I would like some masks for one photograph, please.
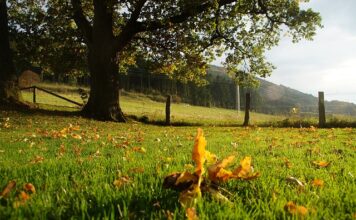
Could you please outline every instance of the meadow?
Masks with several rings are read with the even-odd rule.
[[[178,201],[179,192],[161,187],[165,177],[171,173],[187,171],[194,172],[194,163],[192,159],[192,150],[197,126],[156,126],[133,121],[125,124],[90,120],[75,116],[65,116],[32,112],[24,113],[9,111],[1,111],[0,120],[0,192],[0,219],[187,219],[185,210]],[[251,156],[254,170],[260,173],[260,177],[248,181],[232,179],[220,185],[221,192],[230,202],[218,201],[208,195],[204,195],[195,206],[196,216],[201,219],[354,219],[356,215],[356,152],[356,130],[351,128],[319,129],[314,127],[302,128],[291,128],[220,126],[202,124],[207,142],[206,150],[216,154],[220,160],[231,155],[237,157],[231,167],[236,167],[244,156]],[[204,117],[201,107],[196,107]],[[5,192],[9,182],[11,189]],[[217,117],[216,121],[225,121]]]

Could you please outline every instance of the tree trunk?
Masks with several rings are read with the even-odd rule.
[[[115,52],[110,48],[110,44],[104,44],[103,41],[99,44],[95,45],[93,44],[89,49],[88,61],[89,65],[90,77],[91,75],[90,84],[91,86],[89,99],[83,110],[84,115],[88,117],[100,120],[111,121],[126,122],[125,117],[120,107],[119,102],[119,81],[118,66],[115,60]]]
[[[7,6],[5,0],[0,0],[0,103],[4,104],[13,103],[18,103],[20,96],[17,79],[13,62],[12,57],[11,50],[9,44],[8,20],[7,11]]]
[[[94,0],[94,16],[92,30],[88,31],[90,33],[87,37],[88,55],[88,60],[90,75],[90,83],[91,87],[89,99],[83,110],[84,115],[88,117],[100,120],[111,121],[126,122],[125,118],[119,104],[119,77],[117,59],[117,53],[123,49],[124,45],[116,45],[113,33],[113,15],[112,17],[113,7],[109,6],[107,1],[98,0]]]

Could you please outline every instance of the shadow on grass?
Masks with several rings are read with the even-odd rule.
[[[25,107],[13,106],[0,105],[0,111],[16,111],[23,114],[30,115],[35,115],[60,116],[69,117],[78,116],[82,116],[81,109],[75,108],[55,106],[48,106],[47,104],[48,109],[40,108],[39,109],[38,105],[34,105],[30,103],[25,103],[30,105]],[[127,115],[128,122],[139,122],[144,124],[160,126],[185,127],[209,126],[222,127],[243,127],[242,123],[234,123],[232,120],[231,123],[226,123],[206,124],[198,122],[183,122],[185,121],[171,122],[168,126],[164,120],[150,120],[147,116],[143,116],[139,117],[135,115]],[[259,122],[255,124],[250,125],[250,127],[264,127],[287,128],[301,128],[318,127],[318,123],[315,121],[307,119],[303,120],[295,120],[287,118],[281,121],[265,122]],[[335,118],[330,118],[327,122],[324,128],[356,128],[356,121],[346,120]]]

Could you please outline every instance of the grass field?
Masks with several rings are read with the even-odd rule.
[[[125,124],[101,122],[75,117],[67,117],[35,113],[29,114],[6,111],[1,111],[0,118],[0,190],[12,180],[16,180],[16,185],[5,198],[0,198],[0,219],[146,219],[185,219],[185,212],[178,202],[179,193],[162,188],[164,177],[174,172],[192,169],[188,164],[194,165],[191,156],[194,136],[198,127],[167,127],[141,124],[133,122]],[[250,181],[233,180],[221,185],[227,192],[223,192],[233,204],[218,202],[208,197],[203,197],[196,205],[197,216],[201,219],[356,219],[356,130],[351,128],[337,129],[296,128],[220,127],[204,125],[203,129],[207,140],[207,149],[222,158],[235,154],[237,163],[245,156],[251,156],[255,171],[259,171],[262,176]],[[307,209],[307,213],[299,215],[286,211],[285,206],[289,201]],[[26,183],[31,183],[37,189],[35,193],[22,193]],[[327,167],[321,167],[312,163],[318,161],[330,163]],[[304,186],[298,186],[296,181],[286,180],[289,176],[299,180]]]
[[[235,110],[219,108],[209,108],[197,106],[192,106],[185,103],[173,103],[171,107],[171,123],[178,125],[186,124],[195,125],[235,126],[243,124],[244,112],[238,112]],[[127,92],[123,92],[120,101],[121,106],[125,114],[140,119],[144,118],[144,121],[156,123],[165,121],[165,103],[156,101],[145,94]],[[278,127],[307,127],[319,125],[317,117],[301,117],[297,115],[270,115],[252,112],[250,114],[250,124],[267,127],[271,126]],[[41,108],[53,110],[78,111],[80,107],[76,105],[37,90],[36,95],[36,99],[38,104]],[[74,92],[79,88],[73,86],[58,84],[40,84],[39,86],[56,92],[65,97],[80,103],[83,102],[78,92]],[[340,115],[327,115],[327,122],[330,127],[356,127],[356,117]],[[33,100],[31,91],[26,90],[21,93],[25,101],[30,102]],[[164,100],[164,97],[160,97],[160,100]]]
[[[193,106],[183,103],[178,104],[174,103],[171,107],[171,122],[180,124],[185,123],[192,124],[229,125],[243,124],[244,114],[242,111],[238,114],[236,110],[232,110],[220,108],[209,108],[197,106]],[[121,96],[120,101],[121,106],[125,114],[134,116],[140,118],[144,116],[148,118],[148,121],[164,121],[165,117],[165,103],[156,101],[149,99],[146,95],[137,93],[130,93],[126,92]],[[57,108],[60,106],[66,110],[71,111],[78,111],[78,106],[66,101],[52,96],[37,90],[36,95],[37,103],[43,108],[53,108],[50,104]],[[251,123],[256,124],[268,121],[272,122],[275,121],[280,121],[286,117],[261,114],[253,112],[251,114]],[[77,102],[82,103],[82,101],[78,93],[69,93],[63,92],[58,94]],[[25,101],[32,102],[32,92],[28,91],[23,91],[22,93]],[[52,88],[55,86],[50,84],[50,87],[46,84],[46,88]],[[66,86],[64,91],[68,90],[71,87]]]

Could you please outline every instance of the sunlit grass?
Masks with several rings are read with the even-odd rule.
[[[186,164],[192,164],[191,153],[196,127],[164,127],[134,123],[123,124],[108,122],[99,122],[78,117],[47,116],[39,114],[33,115],[10,112],[1,112],[0,121],[0,188],[4,187],[10,180],[15,180],[17,185],[7,198],[0,199],[0,219],[54,219],[82,218],[167,219],[169,214],[178,219],[185,219],[184,209],[178,204],[178,193],[161,187],[164,177],[173,172],[184,171]],[[285,203],[292,201],[309,209],[305,219],[352,219],[356,212],[356,160],[355,129],[325,129],[305,128],[301,129],[283,128],[252,128],[203,126],[208,145],[207,149],[222,158],[235,154],[237,163],[245,156],[251,156],[255,171],[262,173],[258,179],[249,182],[232,181],[222,186],[231,193],[226,195],[233,203],[232,207],[205,197],[196,205],[198,216],[202,219],[276,219],[295,218],[284,210]],[[32,183],[36,188],[36,193],[23,204],[15,208],[17,196],[25,183]],[[79,125],[80,130],[75,130],[63,137],[56,136],[62,129],[67,127]],[[306,184],[303,189],[285,180],[290,176],[294,177]],[[113,181],[123,176],[127,176],[129,182],[119,187],[115,187]],[[320,160],[330,162],[330,167],[318,168],[311,162]],[[310,183],[315,179],[324,180],[324,187],[315,187]],[[81,139],[72,138],[71,134],[79,134]],[[290,168],[286,164],[287,159],[290,163]],[[144,148],[146,152],[136,150]]]

